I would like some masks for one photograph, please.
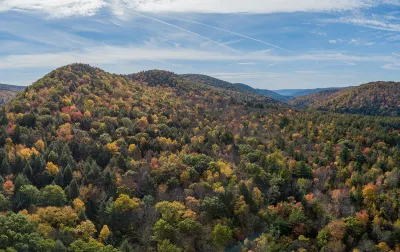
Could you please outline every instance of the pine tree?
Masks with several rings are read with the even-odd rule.
[[[122,252],[134,252],[133,248],[126,239],[121,245],[119,248],[119,251]]]
[[[3,176],[7,175],[11,173],[11,168],[9,163],[8,162],[7,158],[4,158],[1,164],[0,169],[0,175],[4,175]]]
[[[79,195],[79,186],[76,180],[77,179],[73,179],[70,184],[69,187],[69,195],[70,199],[74,199],[78,197]]]
[[[66,185],[70,184],[73,178],[73,175],[72,170],[70,165],[68,164],[64,170],[63,174],[64,184]]]
[[[32,168],[29,162],[26,162],[26,164],[23,170],[24,175],[30,180],[32,180],[33,176],[33,173]]]

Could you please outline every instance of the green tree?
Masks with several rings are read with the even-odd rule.
[[[27,207],[36,205],[39,201],[40,196],[40,192],[35,186],[29,185],[25,185],[21,187],[16,196],[17,200],[17,209],[22,209],[27,208]]]
[[[42,189],[40,200],[41,205],[48,206],[61,206],[65,205],[66,201],[66,197],[65,193],[61,187],[57,185],[49,185]]]
[[[232,237],[233,233],[231,229],[227,226],[221,225],[222,224],[217,224],[214,228],[212,234],[212,239],[213,243],[216,247],[220,249],[224,248],[232,241]]]
[[[182,249],[181,249],[175,245],[170,242],[170,240],[164,240],[160,242],[157,247],[158,251],[159,252],[182,252]]]

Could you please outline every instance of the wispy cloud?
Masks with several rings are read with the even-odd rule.
[[[199,50],[184,48],[163,48],[144,46],[100,46],[96,47],[91,47],[76,51],[68,51],[57,53],[27,54],[19,55],[11,55],[0,57],[0,69],[25,68],[56,67],[75,62],[80,62],[98,65],[115,64],[123,62],[150,60],[200,61],[241,61],[246,60],[250,62],[258,61],[269,62],[321,61],[356,62],[382,62],[388,64],[393,64],[398,61],[392,56],[360,56],[348,55],[341,53],[326,53],[322,52],[318,53],[312,53],[290,56],[281,56],[269,54],[251,53],[225,53],[213,50]]]
[[[199,34],[183,28],[179,26],[172,24],[156,18],[146,15],[129,10],[129,12],[133,14],[150,20],[155,21],[160,23],[177,29],[188,33],[200,38],[204,39],[209,42],[211,42],[218,45],[223,47],[227,49],[235,52],[236,50],[230,47],[225,44],[218,42],[207,37],[203,36]]]
[[[241,62],[236,64],[240,65],[256,65],[256,63],[252,62]]]
[[[199,13],[255,13],[259,14],[264,13],[318,12],[337,11],[349,10],[363,8],[372,6],[374,1],[370,0],[300,0],[249,0],[245,1],[239,0],[221,0],[217,1],[207,0],[140,0],[4,0],[0,2],[0,12],[9,11],[24,11],[45,13],[48,17],[55,18],[61,18],[73,16],[90,16],[94,15],[104,8],[110,9],[114,15],[124,16],[125,7],[138,12],[157,13],[180,13],[184,12]]]
[[[389,70],[400,70],[400,62],[394,62],[396,63],[388,64],[384,65],[382,68]]]
[[[206,13],[265,13],[288,12],[296,12],[300,11],[304,12],[333,11],[346,10],[370,6],[370,0],[300,0],[250,0],[246,1],[238,0],[221,0],[217,1],[191,0],[192,1],[184,0],[118,0],[119,4],[123,4],[138,11],[149,12],[163,12],[172,13],[183,12]]]
[[[74,16],[92,16],[96,14],[99,10],[107,5],[106,1],[100,0],[4,0],[0,2],[0,12],[11,11],[18,11],[41,12],[46,14],[52,18],[60,18]]]
[[[244,38],[250,40],[267,45],[284,51],[293,53],[293,51],[288,50],[277,45],[272,44],[256,38],[251,37],[232,31],[220,28],[221,27],[218,27],[210,25],[200,22],[182,18],[178,17],[168,16],[171,18],[200,25],[211,28],[215,29],[228,33]]]
[[[366,17],[361,16],[357,17],[342,17],[335,19],[328,19],[327,21],[339,23],[349,24],[359,26],[365,27],[373,29],[388,31],[399,32],[400,30],[400,24],[387,21],[388,20],[381,20],[375,19],[372,17]]]

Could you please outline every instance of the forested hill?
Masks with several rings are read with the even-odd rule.
[[[355,87],[348,88],[336,91],[324,91],[295,99],[290,102],[292,105],[297,106],[304,107],[304,105],[314,109],[344,113],[387,116],[400,116],[400,82],[373,82]]]
[[[13,99],[19,91],[23,90],[26,87],[21,86],[17,86],[5,84],[0,84],[0,105],[3,104],[7,103]]]
[[[87,252],[148,251],[169,252],[220,251],[234,247],[241,251],[394,251],[400,249],[400,205],[398,200],[400,184],[400,117],[372,117],[308,111],[292,111],[267,98],[191,82],[164,71],[149,71],[127,76],[111,74],[87,65],[73,64],[53,71],[24,90],[0,111],[0,231],[0,251],[78,251]]]
[[[206,85],[212,86],[229,90],[231,90],[244,93],[250,93],[257,94],[262,96],[271,98],[278,101],[285,102],[287,101],[287,97],[283,96],[280,95],[274,92],[269,90],[255,89],[245,84],[239,83],[234,84],[215,78],[206,75],[196,74],[184,74],[180,76],[197,83],[202,83]]]

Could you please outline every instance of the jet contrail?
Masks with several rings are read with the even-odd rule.
[[[150,19],[175,28],[186,32],[196,36],[204,39],[210,42],[212,42],[218,45],[228,49],[232,51],[236,52],[238,51],[221,43],[206,37],[191,31],[180,27],[167,22],[163,21],[159,19],[155,18],[139,13],[133,11],[128,9],[125,9],[126,11],[131,12],[131,13],[145,18]]]
[[[257,42],[262,43],[275,48],[280,49],[287,52],[294,53],[296,53],[295,52],[285,49],[276,45],[271,44],[261,40],[254,38],[241,34],[231,31],[217,27],[199,22],[182,18],[166,15],[164,15],[171,18],[180,20],[197,24],[204,26],[222,31],[239,36],[247,39],[252,40]]]

